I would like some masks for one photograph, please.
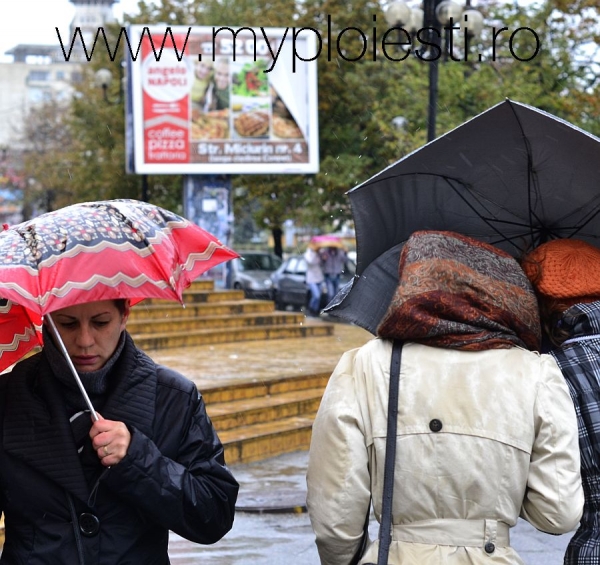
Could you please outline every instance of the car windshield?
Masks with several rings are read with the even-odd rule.
[[[274,271],[281,265],[281,259],[275,255],[265,254],[243,254],[243,261],[240,261],[240,269],[246,271],[253,271],[257,270],[262,271]]]

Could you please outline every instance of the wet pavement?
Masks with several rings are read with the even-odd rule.
[[[240,490],[234,527],[222,540],[213,546],[201,546],[188,542],[173,533],[170,539],[170,557],[173,565],[320,565],[308,514],[304,513],[306,493],[305,477],[309,452],[303,451],[278,456],[260,462],[230,466],[240,485]],[[523,520],[519,520],[518,525],[511,530],[511,542],[527,565],[562,565],[564,552],[571,535],[553,536],[539,532]],[[372,539],[376,537],[378,524],[371,518],[370,533]]]
[[[350,349],[361,346],[374,337],[370,333],[360,327],[336,322],[333,335],[320,337],[305,337],[224,343],[184,348],[174,348],[147,352],[155,361],[177,370],[195,382],[201,392],[207,388],[246,381],[252,381],[312,374],[332,371],[343,353]],[[314,325],[322,321],[308,317],[304,323]],[[329,322],[334,320],[323,318]]]

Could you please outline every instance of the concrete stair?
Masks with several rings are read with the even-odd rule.
[[[330,375],[329,372],[272,379],[260,382],[245,382],[206,389],[202,391],[207,406],[207,410],[225,448],[225,456],[228,464],[252,462],[285,453],[308,449],[310,442],[312,426],[322,395]]]
[[[139,347],[145,350],[158,350],[167,348],[186,347],[230,342],[333,335],[334,326],[319,320],[308,320],[300,313],[276,311],[273,301],[245,299],[242,290],[215,290],[213,279],[200,279],[192,284],[184,293],[183,298],[185,307],[173,301],[149,299],[133,307],[127,326],[128,330]]]
[[[201,279],[192,284],[183,294],[185,307],[175,302],[155,299],[145,301],[133,307],[127,326],[137,345],[152,355],[159,351],[180,348],[188,354],[211,345],[264,340],[288,340],[298,338],[333,336],[335,325],[318,319],[307,319],[302,313],[277,311],[273,301],[245,299],[243,290],[215,290],[214,281]],[[313,421],[330,372],[305,375],[271,376],[260,380],[240,381],[201,388],[211,418],[225,447],[227,464],[255,461],[283,453],[308,449]]]

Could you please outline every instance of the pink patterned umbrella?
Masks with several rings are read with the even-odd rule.
[[[214,266],[238,256],[211,234],[179,215],[148,203],[131,200],[113,200],[75,204],[8,228],[0,233],[0,296],[15,304],[7,308],[5,322],[0,321],[0,370],[4,369],[40,342],[38,330],[42,316],[46,316],[52,326],[50,312],[77,304],[103,300],[128,298],[134,303],[146,298],[158,298],[182,301],[183,292],[195,278]]]
[[[42,320],[40,316],[19,305],[13,303],[5,299],[0,299],[0,373],[16,362],[37,346],[42,346],[41,328]]]

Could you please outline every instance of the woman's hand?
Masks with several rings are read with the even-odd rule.
[[[102,464],[107,467],[118,464],[126,455],[131,439],[131,435],[127,427],[123,422],[106,420],[98,413],[99,420],[93,422],[90,432],[90,436],[94,449],[95,449]]]

